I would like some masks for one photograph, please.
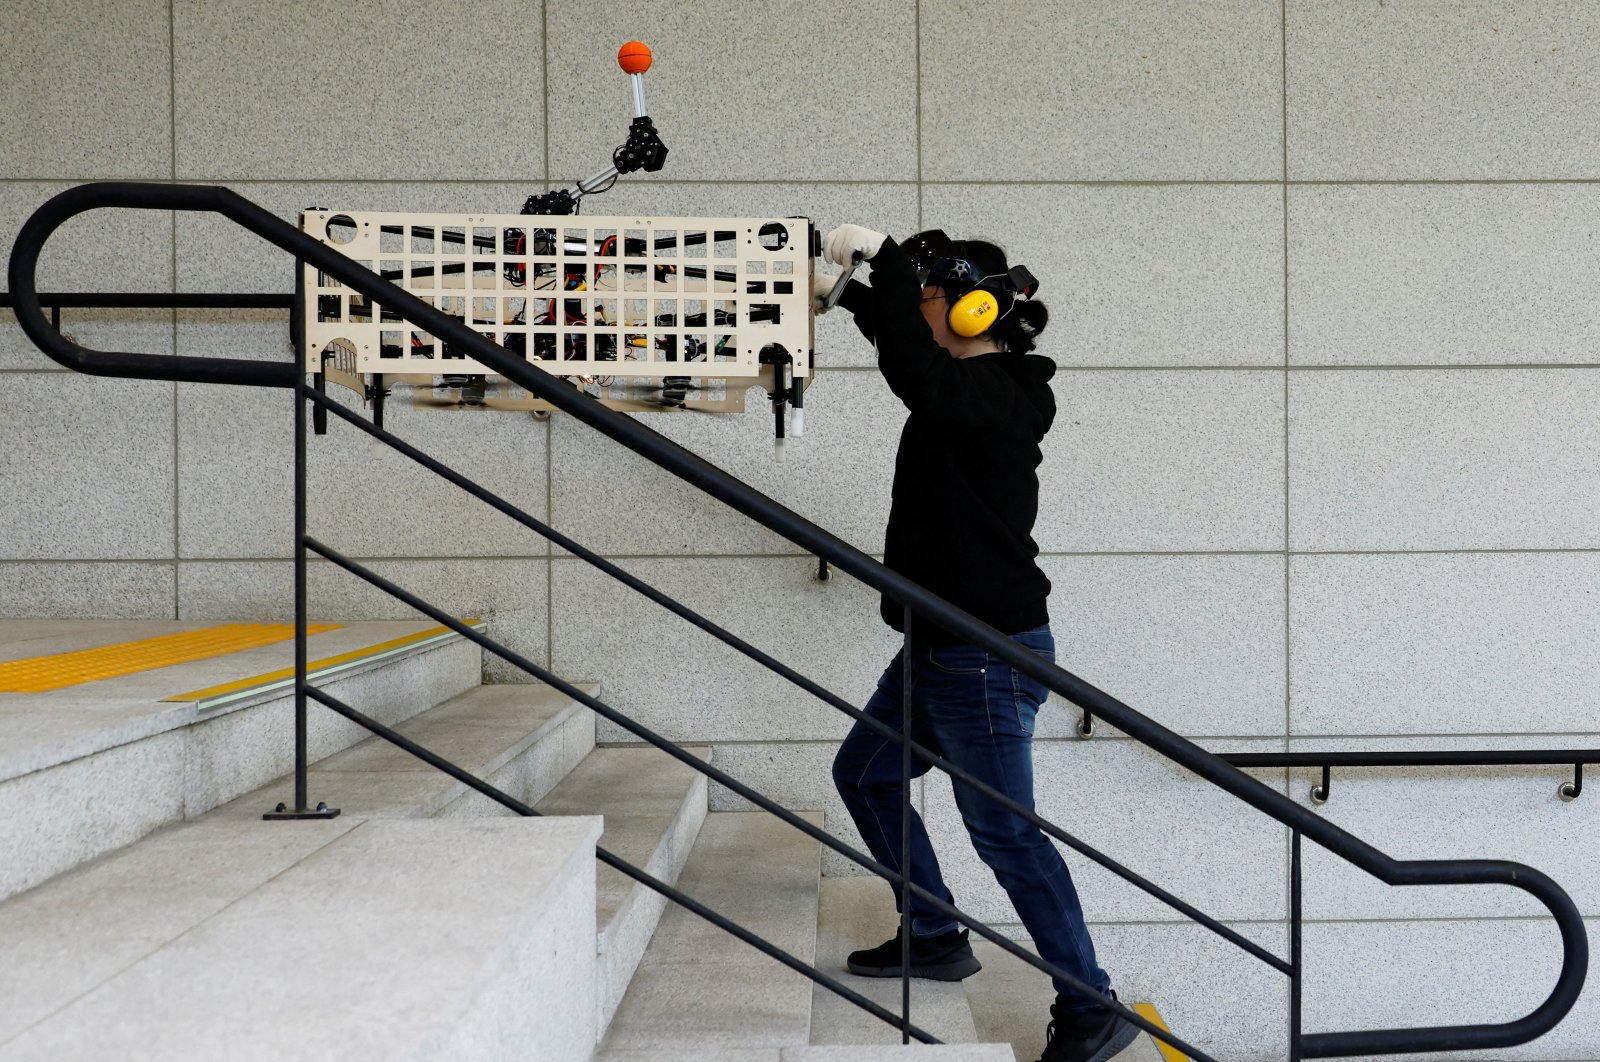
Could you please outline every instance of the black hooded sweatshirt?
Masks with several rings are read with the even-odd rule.
[[[1008,635],[1047,623],[1050,582],[1035,562],[1039,550],[1031,536],[1038,509],[1040,444],[1056,416],[1054,397],[1048,383],[1057,367],[1045,356],[999,352],[959,359],[937,343],[919,307],[923,292],[912,263],[892,239],[887,239],[871,261],[871,287],[852,281],[840,301],[877,351],[879,368],[892,391],[909,410],[897,451],[885,555],[885,565]],[[946,646],[962,640],[927,623],[913,624],[917,643]],[[903,607],[885,594],[879,609],[892,628],[903,631]]]

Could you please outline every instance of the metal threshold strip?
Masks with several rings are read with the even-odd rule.
[[[307,681],[316,681],[362,666],[461,637],[447,627],[438,626],[398,638],[310,662],[307,666]],[[193,702],[197,712],[209,711],[249,697],[293,687],[296,670],[292,667],[166,698],[165,702]],[[482,619],[467,619],[462,622],[478,630],[485,630],[487,626]]]

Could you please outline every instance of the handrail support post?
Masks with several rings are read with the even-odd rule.
[[[291,809],[280,802],[273,811],[262,815],[266,820],[330,819],[341,812],[321,801],[313,808],[308,807],[307,782],[307,585],[306,485],[307,469],[306,413],[308,385],[305,378],[303,321],[297,317],[294,328],[295,382],[292,392],[294,405],[294,479],[293,495],[295,547],[294,560],[294,669],[294,805]],[[302,263],[297,260],[296,277],[297,292],[303,283]]]
[[[1312,803],[1318,805],[1325,804],[1329,798],[1331,787],[1331,765],[1324,764],[1321,768],[1321,783],[1312,787],[1309,792],[1309,796]]]
[[[1291,872],[1290,905],[1291,911],[1289,1039],[1288,1062],[1301,1062],[1302,992],[1303,959],[1302,954],[1302,887],[1301,832],[1296,828],[1292,831],[1291,850]]]

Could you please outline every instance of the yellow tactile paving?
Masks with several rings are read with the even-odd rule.
[[[1137,1003],[1132,1006],[1136,1013],[1164,1031],[1171,1032],[1153,1004],[1147,1003]],[[1156,1045],[1166,1062],[1188,1062],[1188,1057],[1170,1045],[1159,1040],[1155,1040]]]
[[[451,632],[450,628],[439,626],[374,645],[364,647],[341,654],[308,662],[306,670],[310,673],[384,653]],[[206,702],[228,694],[273,684],[293,677],[296,671],[292,667],[200,690],[174,695],[163,700],[173,702]],[[477,618],[463,621],[469,625],[477,625]]]
[[[0,692],[15,693],[44,692],[223,655],[292,639],[295,628],[290,624],[227,624],[209,628],[95,648],[0,663]],[[319,624],[306,627],[311,634],[337,629],[339,624]]]

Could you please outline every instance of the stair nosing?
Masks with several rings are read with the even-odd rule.
[[[193,725],[202,724],[253,708],[294,698],[292,689],[273,688],[254,699],[244,699],[214,708],[202,710],[193,702],[171,702],[171,707],[87,731],[63,743],[30,745],[16,752],[0,752],[0,784],[22,780],[31,775],[61,767]],[[346,680],[402,661],[454,648],[467,640],[453,633],[378,658],[353,664],[338,673],[338,680]],[[106,697],[107,702],[121,701],[151,703],[143,697]],[[170,703],[157,700],[155,705]]]

